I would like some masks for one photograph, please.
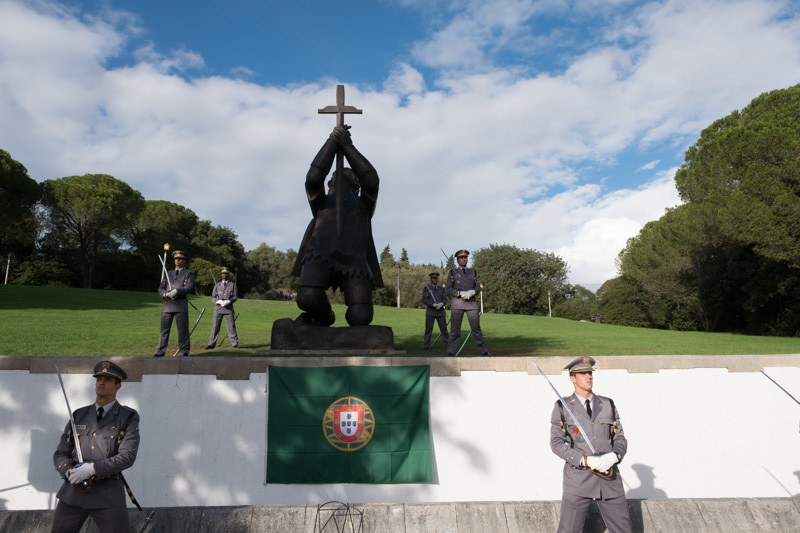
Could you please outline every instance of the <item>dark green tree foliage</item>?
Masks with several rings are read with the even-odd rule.
[[[12,159],[9,153],[0,149],[0,253],[4,258],[11,254],[19,257],[29,255],[34,249],[39,227],[34,208],[41,198],[42,188],[36,181],[29,177],[27,170],[22,164]]]
[[[605,318],[605,322],[618,325],[640,327],[653,327],[648,305],[644,301],[644,294],[640,286],[634,281],[624,275],[607,281],[598,289],[597,294],[601,308],[601,312]]]
[[[258,247],[245,253],[244,266],[241,271],[239,284],[240,294],[246,294],[248,298],[263,299],[289,299],[297,291],[299,284],[299,279],[290,275],[298,254],[292,249],[284,252],[262,242]]]
[[[472,268],[476,269],[484,286],[484,306],[498,313],[538,315],[548,314],[548,290],[552,301],[555,305],[563,300],[571,288],[567,282],[568,267],[565,261],[552,253],[544,253],[528,249],[521,249],[509,244],[493,244],[488,247],[476,251],[473,255]]]
[[[600,315],[600,308],[599,297],[591,291],[580,285],[571,286],[571,290],[565,295],[565,299],[559,302],[553,306],[553,316],[575,320],[588,320],[592,316],[596,316]]]
[[[614,322],[684,330],[739,331],[761,334],[799,335],[800,329],[800,198],[800,85],[788,89],[766,93],[757,98],[746,108],[717,121],[704,131],[696,144],[687,151],[685,163],[676,175],[676,185],[686,204],[670,211],[658,221],[647,224],[620,255],[620,278],[600,293],[606,314]]]
[[[236,234],[229,228],[222,226],[214,226],[208,221],[199,221],[194,227],[191,233],[191,244],[190,253],[195,256],[204,258],[214,263],[225,266],[232,270],[239,268],[243,264],[244,252],[244,247],[238,242]]]
[[[144,200],[141,194],[123,182],[105,174],[87,174],[82,176],[72,176],[44,182],[43,204],[47,212],[47,227],[51,238],[56,240],[60,246],[75,251],[80,268],[84,288],[92,288],[99,250],[117,250],[126,231],[144,206]]]
[[[759,255],[772,260],[785,262],[795,268],[800,268],[800,146],[800,85],[763,94],[740,112],[736,111],[714,123],[703,131],[697,143],[687,151],[684,164],[675,176],[676,185],[684,201],[697,204],[708,204],[716,209],[719,228],[723,235],[745,246],[752,246]]]
[[[147,264],[155,263],[159,265],[155,255],[163,255],[163,244],[170,244],[170,251],[181,250],[188,252],[192,249],[192,233],[198,222],[198,217],[192,210],[178,204],[161,200],[147,200],[141,212],[131,220],[131,224],[126,233],[126,239]],[[167,258],[167,267],[171,265],[169,252]]]
[[[194,294],[210,296],[214,285],[214,278],[218,281],[221,279],[220,272],[221,267],[205,259],[197,257],[189,260],[186,267],[195,274],[194,285]],[[233,276],[231,276],[230,280],[233,280]]]
[[[397,299],[396,276],[396,263],[388,244],[379,255],[379,264],[384,282],[384,288],[376,289],[373,293],[373,303],[376,305],[389,306],[396,306]]]

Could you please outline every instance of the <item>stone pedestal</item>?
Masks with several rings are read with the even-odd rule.
[[[286,318],[277,320],[273,323],[270,350],[295,351],[313,350],[329,352],[340,350],[346,351],[359,350],[375,352],[388,352],[393,351],[393,330],[387,326],[376,326],[332,327],[314,326],[290,319]]]

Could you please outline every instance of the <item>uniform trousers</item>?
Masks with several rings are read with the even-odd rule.
[[[461,326],[464,314],[466,314],[476,346],[481,354],[486,354],[488,351],[485,346],[479,321],[480,313],[478,309],[463,310],[461,309],[451,308],[451,329],[448,350],[448,354],[456,354],[460,348],[459,344],[461,333]]]
[[[426,315],[425,329],[422,349],[426,350],[430,347],[434,321],[438,324],[441,335],[447,345],[449,336],[446,327],[446,321],[444,316]]]
[[[596,501],[609,533],[632,533],[632,524],[626,498],[622,496],[609,499],[594,499],[563,493],[561,507],[561,514],[557,533],[579,533],[583,531],[591,502]]]
[[[238,347],[238,338],[235,327],[234,317],[233,313],[224,314],[218,313],[214,313],[213,320],[213,324],[210,338],[208,344],[210,346],[216,346],[219,334],[222,319],[225,317],[226,321],[228,336],[233,347]]]
[[[190,338],[188,312],[162,312],[161,317],[160,341],[157,349],[155,355],[162,356],[164,355],[168,346],[171,326],[174,318],[178,330],[179,348],[179,355],[189,355],[190,349]]]
[[[59,500],[54,515],[51,533],[78,533],[88,516],[92,517],[100,533],[130,533],[130,523],[127,508],[123,506],[99,509],[86,509],[69,505]]]

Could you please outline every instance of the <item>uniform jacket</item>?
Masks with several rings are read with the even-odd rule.
[[[430,285],[426,288],[423,289],[422,300],[426,307],[426,316],[431,316],[436,317],[441,316],[446,316],[444,305],[441,309],[437,309],[433,306],[437,303],[447,303],[447,295],[444,287],[438,285]],[[431,292],[432,292],[435,299],[431,297]]]
[[[178,290],[178,293],[173,300],[163,299],[162,312],[168,312],[172,313],[179,312],[183,312],[188,314],[188,302],[186,295],[193,291],[194,281],[194,273],[184,268],[179,272],[176,270],[171,270],[167,272],[172,288]],[[166,278],[159,287],[158,292],[163,297],[170,290]]]
[[[460,267],[455,267],[449,272],[445,286],[448,294],[451,299],[451,309],[465,310],[475,310],[479,308],[477,299],[478,295],[481,291],[480,282],[477,273],[474,269],[467,268],[465,273]],[[460,291],[466,291],[468,290],[475,290],[476,294],[467,301],[458,296]]]
[[[118,401],[98,424],[94,404],[78,409],[73,413],[84,461],[94,463],[96,474],[91,488],[84,494],[66,480],[66,473],[70,468],[70,462],[78,462],[77,454],[72,445],[73,440],[71,426],[68,421],[53,457],[54,466],[65,481],[56,495],[62,501],[70,505],[87,509],[94,509],[125,506],[125,494],[122,479],[115,479],[122,471],[132,466],[135,461],[140,440],[139,429],[139,414],[133,409],[120,405]],[[130,415],[130,419],[122,435],[122,427]],[[122,439],[116,452],[115,447],[118,439]]]
[[[563,492],[581,497],[606,499],[624,496],[623,484],[616,464],[614,468],[614,474],[608,479],[601,478],[579,465],[583,454],[592,455],[591,450],[568,412],[564,408],[564,417],[566,429],[572,436],[575,447],[571,447],[570,439],[562,432],[560,410],[556,401],[551,417],[550,445],[552,452],[565,460],[563,475]],[[577,418],[583,428],[592,440],[592,444],[598,454],[612,451],[617,453],[622,461],[627,449],[627,442],[617,413],[617,432],[614,438],[613,449],[611,444],[612,418],[612,408],[609,398],[594,394],[591,420],[585,408],[583,399],[574,394],[562,399]]]
[[[214,314],[220,314],[222,315],[233,314],[234,311],[233,302],[237,301],[238,297],[238,290],[235,282],[231,281],[227,281],[227,283],[223,283],[223,281],[219,281],[215,285],[212,291],[211,299],[213,303],[219,300],[230,300],[231,304],[226,307],[219,305],[214,305]]]

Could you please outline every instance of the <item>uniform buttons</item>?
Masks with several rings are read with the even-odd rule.
[[[94,431],[92,435],[94,437],[96,437],[96,433]]]
[[[594,435],[593,439],[597,439],[596,435],[595,437]]]
[[[93,446],[92,444],[91,449],[94,450],[95,448],[94,444]]]

